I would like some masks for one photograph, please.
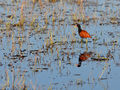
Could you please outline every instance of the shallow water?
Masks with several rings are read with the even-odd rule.
[[[23,15],[21,9],[22,3],[24,2],[23,0],[19,1],[15,1],[14,2],[3,0],[5,1],[0,1],[0,62],[0,89],[39,89],[43,90],[50,89],[57,90],[55,89],[82,90],[103,90],[101,89],[110,90],[118,90],[120,87],[119,85],[120,81],[119,79],[120,77],[119,69],[120,71],[120,44],[119,46],[120,41],[119,36],[120,38],[120,29],[119,31],[120,25],[120,2],[116,0],[98,0],[100,1],[94,0],[87,0],[82,3],[73,0],[69,1],[64,1],[60,0],[54,2],[42,1],[42,3],[36,2],[34,6],[32,1],[28,1],[24,4]],[[93,39],[88,39],[88,43],[86,47],[85,38],[81,45],[81,39],[78,34],[77,28],[75,28],[72,24],[77,22],[80,23],[83,29],[90,33]],[[24,18],[21,18],[22,15],[24,16],[25,20],[23,25],[17,26],[16,24]],[[80,56],[86,57],[86,52],[88,58],[85,60],[79,60]]]

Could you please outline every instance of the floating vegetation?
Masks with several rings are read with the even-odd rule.
[[[94,57],[90,59],[97,61],[102,61],[109,60],[109,58],[101,57],[95,57],[97,58]]]

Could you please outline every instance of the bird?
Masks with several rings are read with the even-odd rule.
[[[76,23],[75,26],[76,27],[78,28],[78,32],[79,36],[83,39],[84,38],[86,38],[86,45],[88,41],[87,42],[87,38],[92,38],[90,34],[86,31],[82,29],[80,24]],[[81,41],[82,41],[82,40],[81,39]],[[82,45],[82,42],[81,43]]]
[[[78,27],[78,32],[81,38],[91,38],[90,34],[86,31],[84,30],[82,30],[81,25],[77,23],[76,22],[75,26]]]

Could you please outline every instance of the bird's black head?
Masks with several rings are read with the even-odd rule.
[[[78,27],[78,31],[79,33],[82,29],[81,30],[81,25],[77,23],[76,22],[75,26]]]
[[[78,28],[79,26],[81,25],[77,23],[76,24]]]
[[[76,22],[76,26],[79,28],[81,28],[81,25],[77,23]]]

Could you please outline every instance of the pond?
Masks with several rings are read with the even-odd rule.
[[[120,87],[119,83],[120,73],[119,74],[120,66],[120,8],[120,4],[119,0],[9,0],[0,1],[0,89],[19,89],[56,90],[118,90]],[[80,24],[83,30],[85,30],[90,34],[92,38],[83,39],[79,36],[78,32],[78,28],[73,27],[76,22]],[[88,41],[86,44],[86,39]]]

